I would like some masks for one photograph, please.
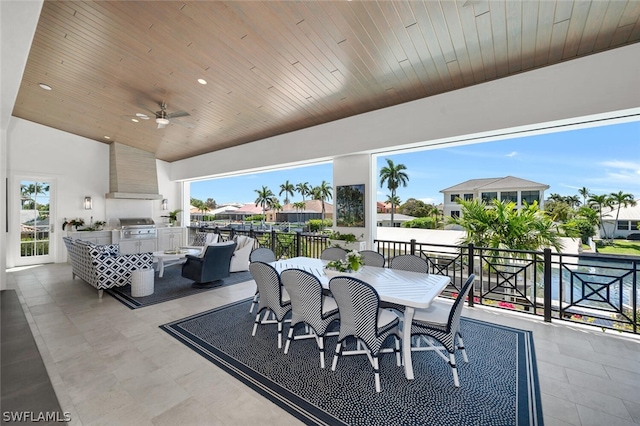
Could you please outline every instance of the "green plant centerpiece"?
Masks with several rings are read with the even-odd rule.
[[[328,262],[325,267],[327,270],[341,272],[350,273],[357,272],[364,264],[362,256],[358,251],[354,250],[347,253],[345,260],[336,260]]]

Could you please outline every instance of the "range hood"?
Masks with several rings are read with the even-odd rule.
[[[110,145],[110,172],[109,193],[105,194],[105,198],[118,199],[154,200],[164,198],[158,192],[158,183],[155,154],[115,142]]]

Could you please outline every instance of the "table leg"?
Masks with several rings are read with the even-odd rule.
[[[405,307],[403,323],[402,338],[402,344],[403,360],[405,372],[405,377],[409,380],[414,380],[414,375],[412,366],[411,347],[411,326],[414,314],[415,309],[412,307]]]
[[[164,259],[160,257],[159,259],[158,257],[158,275],[159,277],[163,277],[164,271]]]

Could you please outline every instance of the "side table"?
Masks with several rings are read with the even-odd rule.
[[[131,297],[142,297],[147,296],[153,294],[154,290],[154,270],[150,268],[141,269],[135,270],[131,272]]]

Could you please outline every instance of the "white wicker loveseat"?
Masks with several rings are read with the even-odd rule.
[[[90,242],[68,237],[63,237],[72,267],[72,278],[77,276],[97,289],[99,297],[103,297],[103,290],[114,287],[123,286],[131,283],[131,270],[153,268],[153,254],[149,252],[130,254],[119,254],[119,244],[97,245]]]

